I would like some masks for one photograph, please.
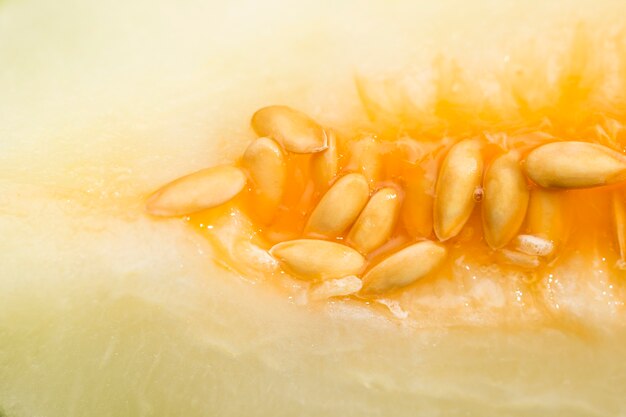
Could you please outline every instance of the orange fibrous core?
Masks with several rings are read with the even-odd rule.
[[[433,205],[438,171],[447,151],[457,140],[448,138],[437,142],[422,142],[416,139],[405,138],[400,141],[376,138],[379,167],[377,178],[369,178],[370,196],[385,186],[397,189],[401,202],[401,209],[391,237],[387,242],[367,255],[368,262],[374,263],[412,242],[427,239],[437,240],[433,230]],[[320,186],[311,176],[310,163],[311,155],[288,154],[286,158],[287,178],[284,194],[280,203],[267,223],[260,220],[267,215],[261,212],[256,204],[254,185],[247,187],[241,195],[228,205],[189,216],[190,222],[199,227],[209,225],[216,215],[236,207],[248,216],[254,224],[255,238],[267,247],[280,242],[305,237],[318,237],[304,234],[305,225],[311,213],[333,183]],[[611,202],[612,193],[621,189],[621,184],[588,189],[564,190],[555,191],[562,202],[561,214],[563,225],[557,252],[580,251],[587,253],[600,253],[616,262],[619,258],[619,248],[615,237],[616,229]],[[484,239],[481,215],[481,203],[482,187],[475,190],[476,203],[471,216],[458,235],[444,242],[449,249],[479,262],[503,264],[496,250],[489,247]],[[364,171],[363,167],[353,160],[355,140],[338,140],[339,169],[334,181],[346,173]],[[487,168],[493,159],[504,151],[501,147],[484,138],[483,156]],[[538,141],[535,134],[530,134],[528,143],[524,141],[524,134],[517,144],[519,149],[527,151],[538,144],[551,141],[547,137]],[[345,242],[349,229],[335,237],[322,237],[340,243]],[[532,233],[526,220],[520,229],[519,234]],[[530,191],[540,188],[529,181],[528,186]],[[428,150],[416,158],[415,152],[420,149]]]
[[[574,253],[601,259],[610,270],[621,271],[625,248],[620,247],[620,234],[624,234],[614,200],[626,199],[622,183],[579,189],[545,190],[525,176],[530,198],[523,220],[515,234],[537,236],[552,243],[555,249],[547,256],[538,256],[538,265],[528,265],[507,256],[507,251],[520,252],[514,238],[501,247],[493,248],[485,241],[483,205],[490,191],[482,181],[473,192],[474,205],[460,232],[442,242],[433,230],[434,206],[442,165],[453,146],[466,139],[478,140],[485,171],[496,158],[511,151],[517,151],[522,169],[527,154],[541,145],[559,141],[580,141],[598,144],[622,154],[626,143],[626,106],[619,93],[607,98],[606,87],[617,81],[625,87],[626,69],[609,82],[604,75],[602,65],[592,55],[593,43],[582,28],[575,32],[572,46],[562,58],[558,74],[549,77],[534,66],[532,70],[510,65],[502,75],[497,99],[477,100],[476,87],[456,63],[443,59],[437,60],[433,68],[435,88],[426,105],[417,105],[408,92],[391,78],[379,81],[357,76],[356,87],[369,121],[353,128],[324,126],[325,134],[335,134],[338,168],[335,177],[321,184],[310,167],[314,154],[298,154],[285,152],[286,176],[282,198],[270,214],[257,202],[255,184],[251,181],[242,193],[228,204],[189,216],[188,220],[194,226],[202,229],[211,228],[217,218],[237,209],[251,220],[249,239],[265,250],[280,242],[311,237],[347,244],[348,228],[336,236],[318,236],[307,234],[305,228],[310,215],[332,185],[346,173],[361,173],[367,178],[371,195],[385,187],[396,189],[401,205],[391,235],[382,245],[364,254],[366,261],[365,271],[410,244],[424,240],[431,240],[445,246],[449,254],[430,280],[451,275],[453,270],[465,264],[508,271],[520,271],[528,282],[551,274],[565,255]],[[531,220],[533,195],[536,191],[553,193],[558,204],[543,220]]]

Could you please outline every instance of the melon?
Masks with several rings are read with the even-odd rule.
[[[190,2],[0,1],[0,417],[171,416],[622,416],[626,411],[626,204],[623,180],[626,148],[626,43],[623,2]],[[341,191],[326,211],[319,203],[345,174],[365,177],[365,199]],[[251,175],[256,155],[284,155],[287,176]],[[165,204],[160,197],[172,181],[211,172],[212,180],[199,190],[192,183],[179,206],[178,195],[169,193]],[[259,110],[279,105],[295,125],[259,118]],[[304,119],[310,147],[298,148],[288,141]],[[259,184],[287,184],[281,196],[265,193],[261,202],[254,200]],[[392,214],[368,229],[383,200]],[[337,143],[338,166],[328,166],[329,143]],[[355,204],[344,223],[334,221],[351,200]],[[219,177],[225,172],[230,179],[225,190]],[[205,193],[221,189],[217,200]],[[322,221],[309,220],[315,209]]]

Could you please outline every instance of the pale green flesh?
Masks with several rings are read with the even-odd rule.
[[[429,60],[435,44],[450,45],[450,54],[472,49],[458,39],[476,37],[487,59],[493,58],[486,45],[499,45],[499,33],[521,33],[543,13],[570,22],[599,8],[596,2],[548,5],[539,11],[511,5],[505,16],[516,16],[515,25],[500,20],[495,2],[478,2],[470,13],[458,4],[346,3],[307,1],[288,7],[279,4],[145,1],[0,1],[0,309],[0,417],[244,416],[606,416],[626,413],[626,334],[618,324],[623,318],[623,294],[605,295],[610,281],[601,269],[589,277],[583,272],[597,266],[586,262],[554,289],[554,324],[540,326],[522,314],[536,314],[536,306],[513,308],[497,327],[490,320],[494,288],[465,282],[475,319],[463,310],[463,326],[453,325],[458,318],[444,313],[413,315],[406,325],[381,309],[351,302],[302,307],[264,283],[253,284],[215,265],[208,242],[179,221],[155,221],[142,214],[143,197],[158,186],[187,172],[236,159],[253,135],[248,126],[250,114],[268,104],[289,104],[308,112],[326,124],[341,127],[365,124],[352,79],[356,69],[368,74]],[[432,295],[433,306],[457,303],[464,289],[453,281]],[[471,13],[482,17],[463,25],[456,36],[453,29]],[[548,17],[538,27],[551,27]]]

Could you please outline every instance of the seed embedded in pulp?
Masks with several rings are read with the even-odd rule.
[[[338,152],[335,133],[328,129],[326,133],[328,141],[328,147],[323,151],[314,154],[311,158],[311,165],[312,177],[318,188],[323,190],[327,189],[336,176],[339,168],[338,159]]]
[[[285,268],[299,278],[307,280],[321,280],[334,279],[359,274],[365,265],[365,258],[355,250],[347,246],[338,243],[314,239],[300,239],[278,243],[269,250],[270,254],[280,261]]]
[[[253,115],[251,125],[258,135],[270,137],[278,141],[287,151],[295,153],[313,153],[322,151],[327,148],[326,134],[320,125],[303,113],[286,106],[277,106],[265,107],[259,110]]]
[[[484,181],[485,194],[482,206],[482,216],[485,239],[491,248],[500,248],[506,245],[517,233],[521,227],[524,220],[529,198],[529,191],[519,163],[519,157],[517,152],[512,151],[495,159],[486,171]]]
[[[347,242],[361,253],[366,254],[377,248],[386,242],[391,236],[395,226],[400,206],[400,200],[396,189],[388,187],[378,191],[372,196],[354,224],[347,238]]]
[[[525,167],[526,172],[530,179],[543,187],[550,188],[580,188],[593,187],[611,184],[626,180],[626,157],[619,153],[605,146],[586,142],[567,141],[563,142],[555,142],[540,146],[532,151],[526,158]]]
[[[305,234],[311,236],[317,235],[329,237],[335,237],[341,234],[345,231],[352,225],[367,202],[369,195],[369,187],[367,181],[363,175],[355,173],[349,173],[338,179],[322,198],[311,214],[305,228]]]
[[[422,241],[409,246],[391,255],[370,269],[363,278],[363,289],[360,291],[364,294],[378,294],[406,286],[427,275],[432,272],[442,263],[446,256],[447,250],[442,246],[430,241]]]
[[[146,210],[153,215],[166,217],[187,215],[224,204],[241,192],[246,183],[246,176],[241,169],[230,166],[218,166],[199,171],[177,179],[164,186],[149,197],[146,203]]]
[[[528,234],[544,238],[552,242],[557,246],[561,243],[566,240],[569,226],[568,223],[563,191],[539,189],[531,189],[527,215],[527,227]]]
[[[271,139],[263,137],[252,142],[245,151],[242,160],[243,165],[248,171],[254,184],[254,189],[255,211],[259,218],[265,223],[269,222],[274,215],[276,209],[284,193],[286,177],[286,166],[283,153],[279,145]]]
[[[459,142],[452,147],[445,159],[440,170],[436,186],[434,206],[434,228],[436,236],[442,241],[448,240],[459,233],[469,218],[475,205],[473,197],[474,191],[480,184],[483,166],[480,143],[476,138]]]
[[[543,238],[537,236],[529,235],[518,235],[515,239],[515,247],[517,251],[530,255],[537,256],[547,256],[551,255],[554,250],[554,246],[553,242]]]

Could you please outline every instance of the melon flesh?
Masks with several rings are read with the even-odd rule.
[[[210,243],[179,219],[157,221],[143,213],[145,196],[168,181],[201,168],[235,161],[253,136],[248,119],[261,106],[284,103],[304,111],[325,124],[349,130],[372,123],[359,98],[354,80],[387,80],[416,100],[413,107],[431,115],[432,103],[419,102],[438,87],[430,72],[436,59],[454,59],[472,82],[456,86],[468,103],[498,96],[499,74],[509,62],[524,63],[529,78],[523,83],[531,111],[554,99],[541,94],[558,67],[577,30],[587,31],[593,43],[620,37],[624,3],[605,1],[548,2],[544,5],[486,1],[401,2],[264,2],[70,1],[0,1],[0,273],[0,417],[147,416],[605,416],[626,414],[626,342],[623,276],[599,256],[572,256],[556,280],[537,286],[537,294],[522,293],[503,276],[484,271],[461,273],[429,288],[420,311],[403,320],[370,305],[340,301],[305,306],[262,282],[247,279],[217,264]],[[369,115],[380,130],[406,119],[402,100],[383,94]],[[620,54],[607,47],[587,70],[610,73],[619,81]],[[588,100],[604,112],[604,97],[619,97],[622,85],[607,82],[601,95]],[[511,103],[494,101],[505,114]]]

